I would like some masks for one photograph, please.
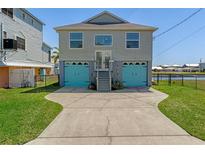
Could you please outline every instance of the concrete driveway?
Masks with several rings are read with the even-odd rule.
[[[63,105],[64,109],[48,127],[43,132],[38,138],[28,143],[29,144],[204,144],[204,142],[191,136],[178,126],[166,117],[158,110],[157,105],[158,103],[167,97],[167,95],[153,89],[127,89],[116,91],[109,93],[97,93],[97,92],[85,89],[73,88],[62,88],[54,93],[48,95],[47,99],[57,102]]]

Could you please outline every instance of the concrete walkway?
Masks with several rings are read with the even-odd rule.
[[[44,131],[38,138],[28,143],[29,144],[204,144],[204,142],[191,136],[178,126],[166,117],[158,110],[157,105],[158,103],[167,97],[167,95],[153,89],[127,89],[116,91],[109,93],[98,93],[94,91],[84,89],[68,88],[62,88],[54,93],[48,95],[47,99],[57,102],[63,105],[64,109],[48,127]]]

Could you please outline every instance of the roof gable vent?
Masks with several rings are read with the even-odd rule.
[[[115,24],[124,23],[128,23],[127,21],[119,17],[114,15],[115,14],[113,14],[109,12],[105,11],[97,15],[92,17],[82,23],[93,24],[97,24],[101,25],[106,24]]]

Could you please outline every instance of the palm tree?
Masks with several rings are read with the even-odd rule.
[[[54,46],[54,50],[52,54],[52,59],[54,60],[54,64],[56,64],[59,60],[59,48],[55,47]]]

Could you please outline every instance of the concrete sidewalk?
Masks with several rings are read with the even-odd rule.
[[[190,135],[166,117],[158,110],[157,105],[158,103],[167,97],[167,95],[153,89],[127,89],[116,91],[109,93],[99,93],[90,90],[77,88],[62,88],[54,93],[48,95],[47,99],[57,102],[63,105],[64,109],[48,127],[44,131],[38,138],[28,143],[29,144],[204,144],[204,142]]]

